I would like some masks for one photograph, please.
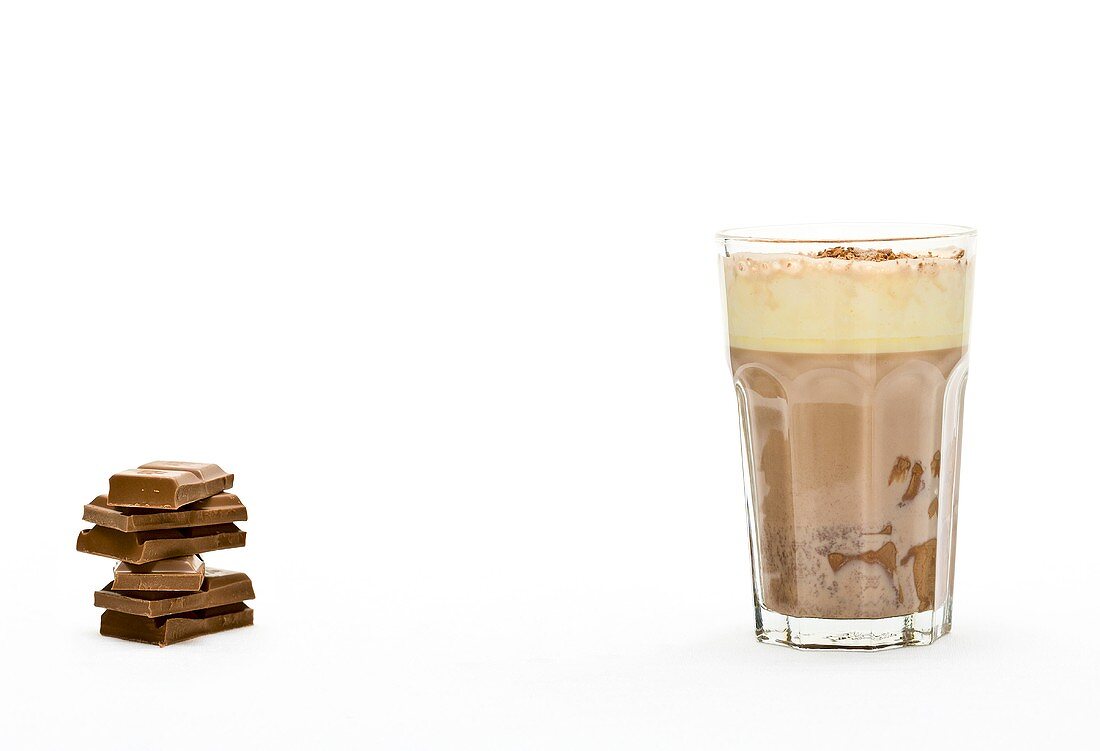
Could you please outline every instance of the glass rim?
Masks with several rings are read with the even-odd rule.
[[[850,223],[828,222],[814,223],[752,226],[720,230],[715,236],[718,241],[729,241],[767,243],[840,243],[893,242],[916,240],[955,239],[976,236],[978,230],[964,225],[921,223],[860,222]]]

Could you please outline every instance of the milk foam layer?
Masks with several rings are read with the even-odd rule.
[[[954,247],[936,250],[930,255],[881,261],[820,258],[809,255],[736,252],[722,257],[731,347],[782,352],[839,353],[913,352],[965,346],[969,328],[973,264]]]

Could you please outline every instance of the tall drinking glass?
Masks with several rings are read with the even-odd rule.
[[[961,425],[974,266],[975,230],[951,225],[821,224],[745,228],[719,232],[731,365],[739,407],[758,640],[803,648],[873,649],[930,644],[951,629]]]

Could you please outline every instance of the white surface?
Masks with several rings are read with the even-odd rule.
[[[617,748],[929,748],[965,741],[1007,747],[1062,744],[1094,724],[1097,653],[1095,625],[1096,398],[1073,402],[1075,388],[1095,388],[1097,126],[1093,27],[1066,2],[1025,9],[977,4],[591,3],[39,3],[0,11],[0,204],[4,554],[10,568],[3,609],[0,745],[9,748],[221,749],[238,739],[258,748],[498,749]],[[860,219],[959,222],[980,228],[972,373],[967,401],[955,633],[932,648],[877,654],[801,654],[755,644],[731,384],[725,361],[713,232],[741,224]],[[215,461],[234,471],[250,514],[248,548],[208,556],[211,565],[248,571],[256,583],[256,627],[162,650],[100,638],[91,593],[110,578],[110,562],[74,552],[82,504],[104,491],[110,472],[160,457]]]

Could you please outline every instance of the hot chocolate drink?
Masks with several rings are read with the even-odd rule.
[[[928,642],[949,630],[961,409],[967,370],[966,348],[973,264],[962,247],[944,246],[918,254],[879,248],[836,246],[800,253],[725,252],[723,256],[731,361],[742,421],[758,624],[760,638],[803,646],[884,646]],[[902,621],[809,627],[796,619],[898,619]],[[893,627],[907,632],[891,642]]]

